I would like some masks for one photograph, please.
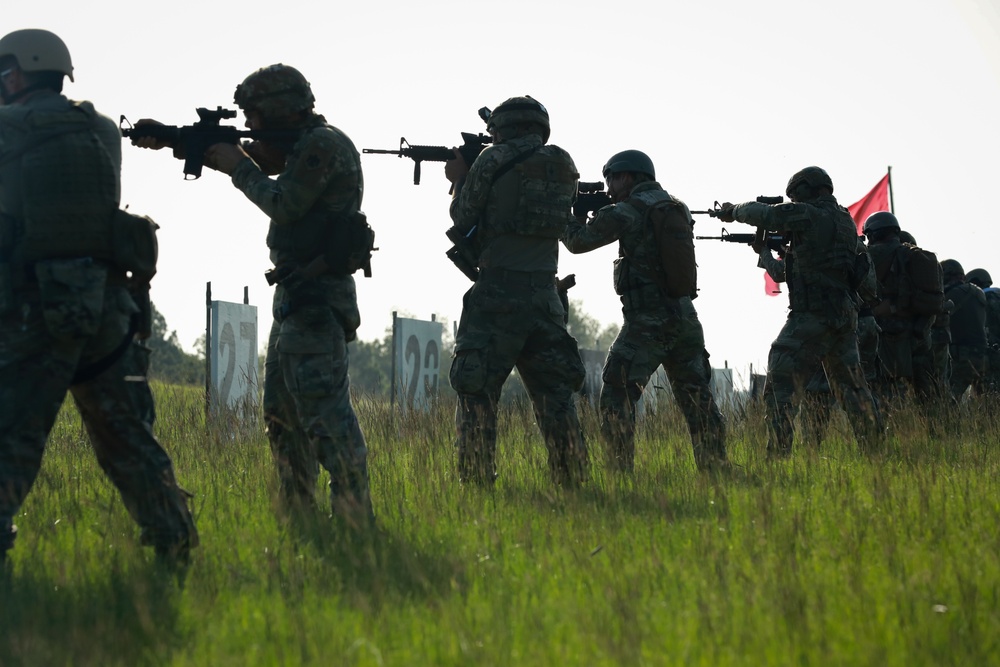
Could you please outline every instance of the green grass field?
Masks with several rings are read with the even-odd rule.
[[[857,455],[837,420],[819,451],[798,444],[793,459],[772,465],[762,457],[767,434],[759,411],[730,421],[730,454],[741,470],[731,479],[716,481],[697,474],[679,414],[668,410],[643,422],[634,478],[614,476],[604,466],[594,415],[583,414],[594,461],[591,482],[581,491],[558,491],[547,482],[543,447],[529,411],[513,409],[503,413],[498,461],[501,476],[494,493],[460,487],[453,473],[453,405],[446,401],[433,414],[394,418],[384,405],[362,399],[356,405],[368,442],[378,530],[369,536],[345,535],[322,514],[288,521],[276,513],[274,476],[266,439],[258,425],[218,424],[206,430],[199,391],[158,385],[158,435],[173,457],[181,484],[195,494],[194,507],[202,541],[183,585],[163,576],[93,457],[75,410],[65,409],[51,438],[42,472],[17,521],[21,530],[0,604],[0,665],[1000,665],[1000,495],[997,416],[967,409],[957,427],[908,410],[893,423],[891,454],[877,461]]]

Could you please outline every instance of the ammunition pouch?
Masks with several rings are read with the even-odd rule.
[[[110,260],[119,268],[129,272],[138,283],[148,283],[155,275],[158,256],[158,244],[156,232],[160,227],[148,216],[139,216],[119,208],[113,214],[111,228],[112,240],[111,244],[112,256]]]

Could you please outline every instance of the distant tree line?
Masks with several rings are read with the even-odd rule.
[[[192,354],[184,351],[178,339],[176,331],[169,331],[165,318],[153,305],[152,310],[152,335],[147,342],[153,351],[150,373],[151,378],[169,383],[203,386],[205,381],[205,339],[203,334],[195,343],[196,352]],[[350,377],[352,388],[355,392],[375,397],[389,397],[391,388],[392,350],[392,330],[387,330],[382,338],[369,341],[357,340],[349,344]],[[583,311],[582,301],[570,300],[568,330],[577,340],[582,349],[607,349],[618,333],[619,324],[603,325],[595,318]],[[447,326],[442,344],[440,386],[446,387],[455,343]],[[505,387],[504,399],[514,399],[527,396],[515,372]],[[262,358],[259,371],[263,376]]]

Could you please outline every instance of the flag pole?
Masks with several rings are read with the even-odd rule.
[[[894,214],[894,204],[892,182],[891,169],[891,165],[887,167],[888,173],[888,187],[890,208],[890,212]]]

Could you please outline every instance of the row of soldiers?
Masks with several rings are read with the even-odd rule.
[[[877,212],[865,219],[858,243],[858,260],[853,272],[858,313],[857,342],[864,377],[883,409],[913,398],[925,410],[958,402],[970,391],[976,396],[995,394],[1000,386],[995,378],[1000,372],[1000,359],[996,359],[1000,334],[1000,294],[992,286],[992,279],[986,269],[975,269],[967,275],[959,262],[951,259],[938,262],[935,254],[918,246],[912,235],[901,229],[897,218],[892,212]],[[834,402],[825,368],[815,368],[799,396],[810,412],[802,421],[810,440],[817,444],[822,437]],[[778,257],[759,235],[752,246],[759,256],[758,263],[777,283],[786,280],[786,264],[794,259],[794,250],[786,245],[777,249]]]
[[[453,187],[451,237],[470,241],[474,283],[464,297],[449,380],[458,395],[455,441],[461,483],[491,487],[496,478],[497,406],[502,386],[515,366],[526,386],[547,451],[552,482],[570,488],[587,481],[590,456],[575,405],[585,374],[577,343],[566,330],[566,308],[556,289],[559,244],[576,254],[617,242],[613,281],[622,303],[624,324],[607,357],[600,400],[601,432],[613,469],[626,473],[635,465],[635,406],[653,372],[663,364],[689,429],[696,466],[708,475],[729,472],[725,425],[709,385],[712,372],[693,298],[698,294],[692,218],[687,206],[657,183],[653,161],[638,149],[616,152],[602,168],[611,202],[595,211],[573,215],[580,173],[567,151],[549,143],[549,112],[538,100],[524,96],[508,98],[485,118],[492,143],[470,162],[458,149],[444,167]],[[72,393],[101,464],[160,560],[184,565],[199,537],[170,459],[142,415],[128,350],[135,334],[136,296],[152,276],[148,251],[152,224],[120,211],[121,136],[117,125],[87,102],[68,101],[61,88],[74,71],[67,46],[49,30],[17,30],[0,39],[0,269],[0,555],[14,546],[14,520],[40,468],[45,442],[67,391]],[[204,149],[204,164],[231,177],[231,184],[270,218],[267,240],[276,285],[263,384],[263,413],[284,509],[313,511],[320,465],[328,472],[332,515],[345,527],[364,528],[374,521],[367,465],[367,445],[350,399],[347,344],[361,325],[353,273],[366,262],[372,236],[361,212],[364,188],[360,155],[348,136],[315,111],[311,85],[297,69],[279,63],[254,71],[235,88],[234,98],[256,140],[248,143],[216,143]],[[854,222],[833,196],[833,183],[824,170],[811,166],[793,175],[785,189],[790,203],[724,205],[717,215],[789,236],[782,272],[789,285],[790,316],[771,349],[765,393],[771,425],[768,452],[779,457],[791,453],[794,408],[810,374],[822,373],[849,414],[862,447],[876,449],[885,433],[861,365],[856,334],[868,253],[859,250]],[[169,148],[183,160],[186,148],[171,132],[133,132],[132,144],[149,149]],[[872,297],[873,312],[902,303],[884,290]],[[135,128],[163,126],[145,118]]]

